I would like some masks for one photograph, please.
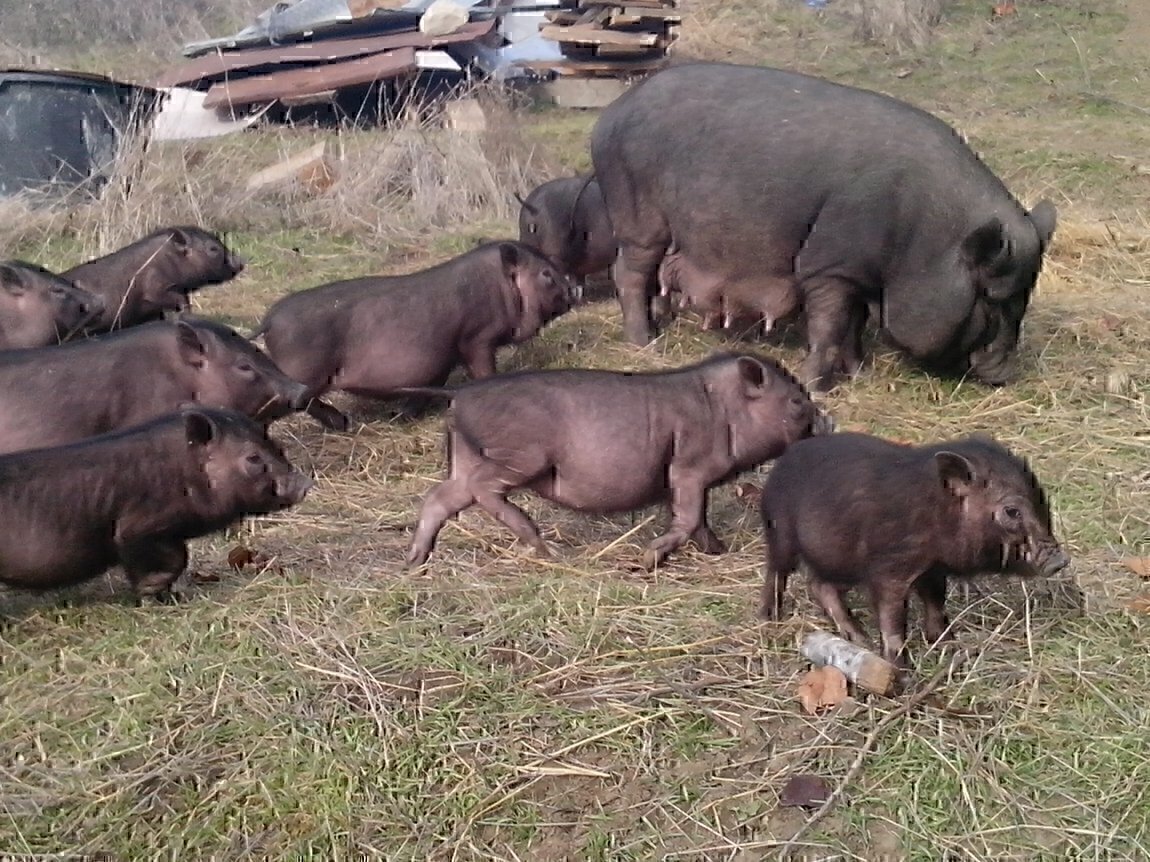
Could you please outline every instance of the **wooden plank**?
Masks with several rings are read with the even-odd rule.
[[[368,57],[320,66],[281,70],[265,75],[256,75],[215,84],[209,90],[203,107],[241,106],[275,101],[283,97],[298,98],[344,87],[370,83],[417,71],[414,48],[409,47]]]
[[[586,8],[598,6],[619,7],[640,7],[648,9],[674,8],[677,5],[673,2],[661,2],[661,0],[580,0],[579,5],[580,8]]]
[[[607,30],[590,26],[575,26],[565,27],[553,25],[545,25],[540,28],[541,35],[545,38],[560,42],[568,42],[578,44],[626,46],[644,47],[654,45],[658,39],[658,34],[645,32],[633,33]]]
[[[614,27],[653,24],[657,26],[657,22],[669,23],[681,23],[681,15],[677,10],[669,9],[665,10],[645,9],[638,7],[627,7],[609,12],[606,21],[607,25]]]
[[[285,64],[328,62],[404,48],[432,48],[449,44],[472,41],[491,32],[497,22],[490,20],[471,22],[448,36],[428,37],[414,30],[363,38],[334,39],[277,47],[249,49],[209,54],[177,66],[164,73],[153,82],[153,86],[166,87],[192,83],[202,80],[218,80],[236,71]]]

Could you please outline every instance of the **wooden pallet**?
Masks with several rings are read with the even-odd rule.
[[[547,22],[541,25],[540,32],[544,38],[558,42],[562,55],[576,61],[656,60],[664,58],[677,36],[677,27],[681,22],[681,16],[673,0],[570,0],[562,6],[545,14]]]

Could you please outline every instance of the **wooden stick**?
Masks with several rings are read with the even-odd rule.
[[[835,789],[819,808],[782,847],[779,858],[786,858],[787,854],[799,843],[800,839],[826,815],[834,804],[842,795],[846,788],[857,776],[867,756],[875,746],[881,734],[898,719],[906,715],[934,692],[952,672],[962,665],[968,658],[968,654],[964,651],[955,654],[949,663],[938,670],[932,678],[903,704],[890,712],[879,721],[865,739],[861,748],[844,777]]]

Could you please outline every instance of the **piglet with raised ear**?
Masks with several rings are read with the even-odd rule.
[[[406,275],[367,277],[331,283],[286,296],[271,307],[253,338],[262,335],[270,356],[288,375],[308,387],[316,398],[307,410],[327,427],[345,430],[348,417],[317,399],[330,389],[378,399],[393,397],[400,388],[442,384],[461,362],[474,380],[494,375],[496,350],[501,346],[525,342],[572,306],[572,286],[545,257],[516,241],[489,242],[436,266]]]
[[[166,312],[185,312],[189,310],[189,294],[205,286],[227,282],[239,275],[245,267],[245,261],[229,249],[217,235],[198,227],[182,226],[160,229],[110,254],[85,262],[65,272],[64,277],[79,282],[100,295],[104,302],[103,313],[86,327],[89,332],[97,333],[130,327],[162,318]]]
[[[1051,576],[1069,564],[1069,558],[1054,537],[1046,494],[1026,463],[990,437],[977,436],[922,446],[904,446],[864,434],[846,433],[795,443],[774,466],[762,490],[761,507],[767,547],[762,615],[771,620],[780,618],[788,577],[803,563],[808,571],[811,593],[845,638],[862,643],[866,637],[842,597],[856,586],[866,592],[879,623],[884,657],[902,662],[907,628],[908,596],[913,589],[924,606],[923,631],[929,643],[951,634],[944,606],[948,578],[999,572]]]

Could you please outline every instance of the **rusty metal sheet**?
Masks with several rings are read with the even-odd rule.
[[[455,43],[469,42],[487,35],[495,26],[495,20],[470,22],[455,32],[444,36],[428,37],[415,29],[371,37],[325,40],[271,48],[258,48],[218,53],[201,57],[168,70],[156,79],[153,86],[166,87],[191,84],[198,81],[222,79],[232,72],[284,64],[328,62],[404,48],[432,48]]]
[[[284,70],[217,83],[210,88],[203,104],[205,108],[240,106],[269,102],[285,97],[299,98],[345,87],[366,84],[414,72],[418,69],[414,47],[405,47],[397,50],[346,61],[310,67]]]

